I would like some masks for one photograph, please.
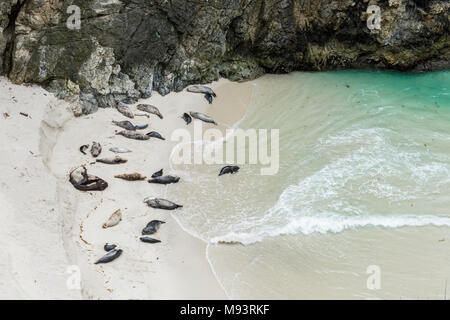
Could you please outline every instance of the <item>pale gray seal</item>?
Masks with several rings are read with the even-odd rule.
[[[211,123],[217,125],[217,123],[210,117],[202,113],[196,112],[190,112],[190,114],[192,117],[200,120],[207,123]]]
[[[111,250],[98,260],[94,263],[96,264],[103,263],[107,263],[112,261],[116,259],[122,254],[123,250],[121,249],[115,249]]]
[[[238,172],[240,168],[237,166],[227,166],[223,167],[220,171],[219,176],[221,176],[221,175],[230,173],[231,174]]]
[[[160,240],[149,237],[140,237],[140,239],[141,241],[146,243],[150,243],[155,244],[153,243],[158,243],[162,242]]]
[[[109,149],[111,152],[118,153],[127,153],[132,152],[132,151],[126,148],[116,147],[112,147]]]
[[[102,179],[96,176],[89,175],[86,168],[81,166],[71,171],[69,176],[69,180],[74,187],[78,190],[83,191],[102,191],[108,187],[108,183]]]
[[[93,142],[92,146],[90,151],[92,156],[94,157],[98,157],[100,154],[102,150],[102,148],[100,144],[100,143],[97,142]]]
[[[107,228],[115,226],[122,220],[122,214],[121,209],[118,209],[111,215],[107,221],[107,222],[102,225],[103,228]]]
[[[145,180],[146,178],[147,177],[143,176],[139,173],[132,173],[128,174],[125,174],[115,175],[115,178],[118,178],[129,181],[134,181]]]
[[[139,104],[138,106],[137,104],[137,109],[141,111],[143,111],[148,113],[157,115],[160,119],[163,119],[163,117],[158,108],[152,105],[146,104]]]
[[[159,229],[161,225],[165,223],[164,221],[156,220],[151,220],[142,231],[142,235],[150,235],[156,233]]]
[[[149,183],[166,184],[177,183],[180,179],[179,177],[171,176],[172,175],[168,175],[166,176],[161,176],[153,178],[148,180]]]
[[[144,198],[144,203],[153,208],[159,209],[172,210],[183,207],[182,205],[179,205],[175,203],[165,199],[157,198],[146,198],[145,200]]]
[[[192,85],[187,88],[187,92],[208,94],[214,97],[216,97],[217,96],[214,91],[210,88],[205,86],[199,85]]]

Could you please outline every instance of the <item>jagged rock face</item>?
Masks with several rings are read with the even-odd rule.
[[[235,80],[251,79],[267,72],[287,72],[295,70],[322,70],[344,68],[435,69],[448,68],[450,64],[450,1],[433,0],[246,0],[65,0],[3,0],[0,4],[0,71],[7,74],[16,83],[31,82],[43,84],[73,104],[75,113],[89,113],[100,107],[114,106],[118,101],[132,102],[141,97],[148,97],[154,88],[164,95],[173,90],[180,90],[188,84],[209,82],[222,76]],[[366,12],[369,5],[378,5],[381,10],[381,30],[370,30],[367,25],[368,16]],[[80,29],[69,29],[66,22],[73,15],[66,10],[72,5],[79,6],[81,15]]]

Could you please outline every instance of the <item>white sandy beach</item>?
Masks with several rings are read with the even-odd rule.
[[[133,124],[150,123],[149,128],[162,134],[168,140],[135,141],[113,134],[122,129],[112,125],[111,120],[128,120],[115,109],[101,109],[94,114],[75,118],[68,110],[67,104],[38,86],[29,87],[13,85],[4,77],[0,81],[1,145],[2,156],[0,162],[3,173],[0,186],[1,227],[0,240],[0,298],[11,299],[221,299],[228,298],[211,271],[206,255],[206,243],[184,232],[169,212],[148,207],[141,201],[147,196],[164,197],[167,186],[150,184],[145,181],[130,182],[114,178],[116,174],[138,172],[148,177],[161,168],[170,173],[169,158],[174,142],[170,142],[171,131],[187,125],[180,117],[184,112],[197,111],[213,115],[217,121],[231,125],[241,117],[249,100],[251,91],[249,85],[232,83],[223,79],[210,85],[219,94],[213,105],[209,105],[202,95],[185,92],[175,93],[162,97],[156,93],[151,98],[138,102],[155,104],[164,116],[163,121],[156,117],[134,117]],[[89,173],[101,177],[110,184],[104,192],[79,192],[68,182],[68,174],[71,169],[85,164]],[[121,165],[94,164],[93,156],[80,153],[79,146],[99,141],[103,149],[100,158],[115,155],[107,149],[113,146],[130,148],[132,153],[120,154],[129,161]],[[138,241],[142,228],[153,218],[167,221],[154,236],[163,242],[158,244],[148,244]],[[106,242],[118,244],[124,254],[112,263],[95,265],[95,261],[105,253],[103,247]],[[124,219],[115,227],[103,229],[102,225],[115,210],[121,208]],[[71,276],[67,270],[81,270],[81,290],[67,288],[66,283]],[[241,112],[230,112],[227,106]],[[27,113],[30,117],[22,116],[19,112]]]

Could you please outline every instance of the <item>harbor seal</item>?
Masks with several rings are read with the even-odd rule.
[[[110,244],[106,243],[104,246],[104,250],[106,251],[110,251],[116,248],[117,246],[114,244]]]
[[[168,210],[172,210],[183,207],[182,205],[179,205],[175,203],[165,199],[157,198],[146,198],[145,200],[144,198],[144,203],[153,208],[160,209]]]
[[[136,130],[135,126],[129,121],[128,120],[122,121],[114,121],[113,119],[112,123],[115,125],[127,130],[134,131]]]
[[[176,183],[179,182],[180,178],[174,176],[169,175],[165,176],[161,176],[153,178],[148,180],[149,183],[166,184]]]
[[[119,103],[116,108],[120,113],[127,117],[132,119],[134,118],[134,114],[129,107],[122,103]]]
[[[220,171],[219,176],[221,176],[221,175],[230,173],[231,174],[238,172],[240,168],[237,166],[227,166],[223,167]]]
[[[146,104],[138,104],[136,108],[141,111],[146,112],[148,113],[157,115],[160,119],[163,119],[163,117],[158,108],[152,105]]]
[[[149,237],[140,237],[140,239],[141,241],[146,243],[150,243],[155,244],[153,243],[158,243],[162,242],[160,240]]]
[[[116,259],[122,254],[123,250],[121,249],[114,249],[112,250],[111,250],[102,257],[95,262],[95,264],[106,263],[110,262]]]
[[[155,131],[152,131],[146,134],[146,135],[150,137],[157,138],[163,140],[165,140],[165,138],[160,135],[162,134],[159,134],[159,133]]]
[[[154,173],[153,173],[151,177],[154,178],[159,177],[163,175],[163,169],[162,169],[158,171]]]
[[[78,190],[83,191],[103,191],[108,187],[108,183],[102,179],[96,176],[90,175],[87,172],[87,168],[80,166],[70,172],[69,176],[69,180],[74,187]]]
[[[116,135],[121,135],[125,137],[130,139],[141,140],[149,140],[150,138],[151,137],[145,134],[138,133],[134,131],[126,130],[122,130],[124,131],[117,132]]]
[[[208,104],[212,104],[213,100],[213,98],[211,94],[208,93],[204,95],[205,99],[210,103]]]
[[[187,91],[193,93],[199,93],[208,94],[212,96],[213,97],[217,97],[217,96],[214,91],[210,88],[205,86],[199,85],[192,85],[187,88]]]
[[[196,112],[190,112],[190,114],[192,117],[200,120],[207,123],[211,123],[215,125],[217,125],[217,123],[210,117],[202,113]]]
[[[95,142],[93,142],[90,152],[93,157],[98,157],[100,154],[102,150],[102,148],[100,144],[101,143]]]
[[[165,223],[164,221],[156,220],[151,220],[142,231],[142,235],[150,235],[156,233],[159,229],[161,225]]]
[[[129,181],[134,181],[145,180],[146,178],[147,177],[143,176],[139,173],[132,173],[128,174],[125,174],[115,175],[115,178],[117,178]]]
[[[188,113],[184,113],[182,117],[181,117],[184,121],[185,119],[186,125],[187,125],[191,123],[192,122],[192,118]]]
[[[118,156],[114,156],[116,157],[109,158],[105,158],[97,159],[96,162],[107,164],[120,164],[125,163],[129,160],[125,159],[124,159]]]
[[[89,147],[89,145],[82,145],[79,149],[79,151],[85,155],[86,155],[86,152],[85,152]]]
[[[107,222],[102,225],[103,228],[107,228],[115,226],[122,220],[122,214],[121,209],[118,209],[111,215],[107,221]]]
[[[127,153],[132,152],[132,151],[126,148],[116,147],[112,147],[108,150],[114,153]]]

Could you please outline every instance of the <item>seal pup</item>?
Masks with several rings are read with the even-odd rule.
[[[166,184],[176,183],[179,182],[180,178],[174,176],[169,175],[165,176],[161,176],[153,178],[148,180],[149,183]]]
[[[152,131],[146,134],[146,135],[150,137],[157,138],[163,140],[165,140],[165,138],[160,135],[162,134],[159,134],[159,133],[155,131]]]
[[[157,115],[160,119],[163,119],[163,117],[158,108],[152,105],[146,104],[138,104],[136,108],[141,111],[146,112],[148,113]]]
[[[205,99],[210,103],[208,104],[212,104],[213,100],[213,98],[211,94],[208,93],[204,95]]]
[[[151,177],[154,178],[162,176],[163,172],[163,169],[162,169],[158,171],[154,173],[153,173]]]
[[[85,152],[89,147],[89,145],[82,145],[81,147],[80,145],[79,151],[85,155],[86,155],[86,152]]]
[[[182,117],[181,117],[186,123],[186,125],[190,124],[192,122],[192,118],[188,113],[184,113]]]
[[[155,244],[153,243],[158,243],[162,242],[160,240],[149,237],[140,237],[140,240],[145,243],[150,243]]]
[[[109,158],[105,158],[97,159],[96,162],[107,164],[120,164],[125,163],[129,160],[125,159],[124,159],[118,156],[114,156],[116,157]]]
[[[215,125],[217,125],[217,123],[210,117],[202,113],[196,112],[190,112],[190,114],[192,117],[200,120],[207,123],[211,123]]]
[[[172,210],[183,207],[182,205],[179,205],[175,203],[165,199],[157,198],[146,198],[145,200],[144,198],[144,203],[153,208],[160,209],[168,210]]]
[[[116,259],[122,254],[123,250],[121,249],[115,249],[111,250],[102,257],[95,262],[95,264],[103,263],[107,263],[112,261]]]
[[[101,143],[95,142],[93,142],[90,152],[93,157],[98,157],[100,154],[102,150],[102,148],[100,144]]]
[[[134,118],[134,114],[129,107],[122,103],[119,103],[116,108],[120,113],[127,117],[132,119]]]
[[[143,176],[139,173],[132,173],[128,174],[125,174],[115,175],[115,178],[117,178],[129,181],[134,181],[145,180],[146,178],[147,177]]]
[[[122,130],[124,131],[117,132],[116,135],[121,135],[125,137],[130,139],[141,140],[149,140],[150,138],[151,137],[145,134],[138,133],[134,131],[126,130]]]
[[[210,88],[205,86],[199,85],[192,85],[187,88],[187,91],[193,93],[198,93],[209,94],[213,97],[217,97],[217,96],[214,91]]]
[[[219,176],[221,176],[221,175],[230,173],[231,174],[238,172],[240,168],[237,166],[227,166],[223,167],[220,171]]]
[[[126,148],[116,147],[112,147],[109,149],[111,152],[118,153],[127,153],[132,152],[132,151]]]
[[[110,244],[106,243],[104,246],[104,250],[106,251],[110,251],[116,248],[117,246],[114,244]]]
[[[102,225],[103,228],[107,228],[115,226],[122,220],[122,214],[121,209],[118,209],[110,216],[107,222]]]
[[[162,224],[166,223],[166,222],[158,220],[151,220],[142,231],[142,235],[150,235],[156,233],[159,229],[161,225]]]
[[[102,191],[108,187],[108,183],[102,179],[96,176],[90,175],[87,172],[87,168],[80,166],[71,171],[69,175],[69,180],[74,187],[78,190],[83,191]]]

